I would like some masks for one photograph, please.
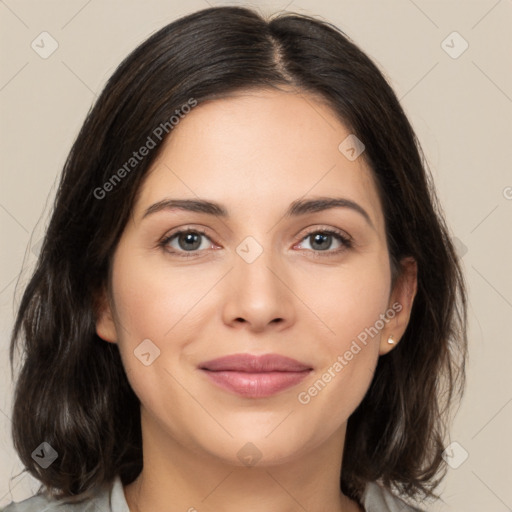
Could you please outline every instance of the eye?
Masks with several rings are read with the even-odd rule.
[[[328,229],[318,229],[311,231],[302,238],[300,245],[302,245],[304,240],[309,240],[310,249],[316,253],[320,253],[325,252],[320,256],[331,256],[339,253],[352,247],[352,243],[351,239],[340,231],[330,228]],[[338,248],[331,250],[334,241],[338,242]]]
[[[212,242],[205,232],[199,229],[184,229],[176,232],[164,238],[159,244],[167,251],[180,256],[187,257],[189,253],[196,253],[212,247]],[[210,241],[210,243],[206,243],[205,239]]]
[[[192,257],[204,250],[212,248],[213,242],[202,229],[193,228],[195,229],[188,228],[177,231],[164,238],[159,244],[164,250],[172,254],[182,257]],[[352,242],[350,238],[342,232],[333,228],[325,229],[318,229],[318,228],[302,237],[298,246],[302,246],[305,241],[309,240],[310,248],[306,249],[322,256],[333,256],[352,247]],[[339,244],[337,248],[332,249],[333,241]]]

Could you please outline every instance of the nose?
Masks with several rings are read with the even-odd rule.
[[[226,287],[222,307],[222,314],[224,323],[234,328],[241,329],[246,328],[253,332],[260,332],[268,329],[283,330],[290,327],[296,320],[296,307],[294,303],[297,299],[293,292],[293,284],[291,274],[285,263],[269,250],[262,252],[258,258],[250,263],[235,254],[234,267],[227,277]]]

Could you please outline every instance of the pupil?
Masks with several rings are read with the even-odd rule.
[[[180,247],[186,250],[190,250],[197,249],[200,245],[200,235],[196,233],[189,233],[182,235],[180,238]],[[181,242],[183,241],[185,242],[182,246]]]
[[[321,245],[320,249],[324,249],[329,248],[330,244],[330,236],[332,235],[327,235],[319,233],[314,236],[314,244],[318,243],[317,242]],[[326,241],[329,243],[325,244],[325,242],[322,247],[322,238],[324,242]]]

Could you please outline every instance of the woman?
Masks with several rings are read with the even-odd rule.
[[[396,97],[375,65],[335,27],[307,16],[286,13],[266,20],[251,10],[234,6],[205,9],[171,23],[145,41],[119,66],[87,118],[67,160],[37,267],[23,295],[13,333],[10,359],[19,345],[25,353],[17,381],[13,417],[13,442],[27,470],[43,483],[37,496],[5,508],[7,512],[45,510],[140,512],[163,510],[368,511],[420,510],[444,475],[443,450],[448,407],[463,388],[466,347],[466,296],[464,280],[418,144]]]

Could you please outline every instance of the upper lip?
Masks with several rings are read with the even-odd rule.
[[[299,372],[313,369],[309,366],[294,359],[277,354],[252,355],[250,354],[233,354],[204,362],[199,365],[200,369],[215,371],[235,371],[253,373],[260,373],[277,371],[290,372]]]

